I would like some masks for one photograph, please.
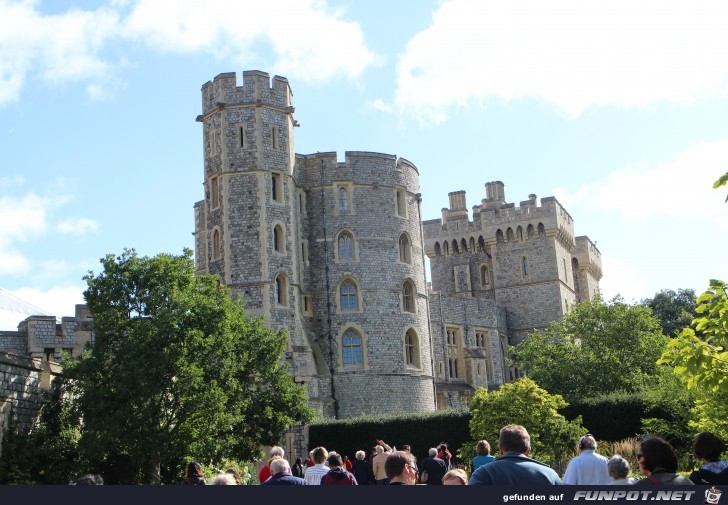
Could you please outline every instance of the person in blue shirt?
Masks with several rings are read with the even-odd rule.
[[[469,485],[517,485],[521,486],[538,485],[558,485],[562,484],[560,477],[552,468],[545,464],[529,457],[531,449],[530,442],[530,436],[525,427],[511,424],[501,428],[499,435],[499,451],[501,456],[490,463],[481,466],[471,474]]]
[[[493,462],[496,459],[491,454],[491,448],[489,443],[485,440],[481,440],[477,443],[476,450],[476,457],[472,461],[472,470],[473,472],[482,465]]]

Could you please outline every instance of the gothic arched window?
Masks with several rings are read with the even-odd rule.
[[[354,243],[353,236],[349,232],[345,231],[339,234],[338,239],[338,257],[339,261],[353,261],[354,257],[354,251],[353,247]]]
[[[350,311],[358,311],[357,292],[357,288],[352,280],[348,279],[341,284],[340,291],[341,312]]]
[[[403,233],[399,239],[399,261],[403,263],[411,264],[411,250],[410,243],[409,239],[407,235]]]
[[[344,365],[356,365],[362,363],[362,340],[360,335],[353,329],[348,329],[344,334],[342,340],[342,356]]]

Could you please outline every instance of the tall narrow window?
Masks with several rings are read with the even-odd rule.
[[[210,182],[211,207],[214,209],[220,206],[219,189],[219,181],[218,177],[213,177]]]
[[[276,173],[271,173],[271,193],[273,201],[281,202],[283,195],[282,196],[283,191],[280,174]]]
[[[449,371],[449,376],[451,379],[455,379],[459,378],[459,330],[457,329],[447,328],[447,348]]]
[[[340,213],[345,214],[349,212],[349,199],[348,192],[346,188],[341,187],[339,190],[339,209]]]
[[[353,250],[353,238],[351,234],[347,232],[341,232],[338,238],[338,251],[339,261],[353,261],[354,257]]]
[[[483,265],[480,270],[481,276],[481,286],[485,289],[490,289],[490,275],[489,270],[487,266]]]
[[[417,335],[413,329],[408,329],[405,335],[405,364],[409,367],[420,367],[418,342]]]
[[[279,253],[284,253],[285,251],[284,236],[282,227],[279,225],[275,225],[273,232],[274,250]]]
[[[362,363],[361,340],[361,336],[353,329],[349,329],[343,334],[342,345],[342,356],[344,365],[354,365]]]
[[[399,243],[399,261],[403,263],[411,264],[411,250],[409,238],[404,233],[400,236]]]
[[[239,126],[238,130],[239,136],[239,147],[244,149],[245,145],[245,141],[244,139],[245,135],[245,131],[244,126]]]
[[[410,280],[406,280],[403,285],[402,296],[402,307],[404,312],[415,313],[415,292],[413,284]]]
[[[340,292],[341,310],[342,312],[358,310],[357,295],[357,287],[351,280],[347,280],[341,285]]]
[[[274,150],[278,150],[279,148],[279,131],[277,127],[273,127],[271,133],[272,149]]]
[[[525,277],[529,276],[529,267],[527,258],[525,256],[521,258],[522,268],[522,273],[523,277]]]
[[[406,217],[406,210],[405,191],[400,189],[396,191],[396,207],[397,215],[401,217]]]
[[[283,306],[287,306],[287,285],[286,278],[284,274],[278,274],[275,279],[276,299],[276,304]]]
[[[217,228],[213,232],[213,237],[212,252],[213,260],[219,259],[221,256],[221,247],[220,232]]]

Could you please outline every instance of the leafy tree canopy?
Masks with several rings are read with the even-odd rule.
[[[596,297],[573,307],[561,322],[552,322],[548,329],[530,334],[525,340],[514,349],[514,362],[534,380],[551,393],[563,395],[567,399],[594,396],[616,392],[635,392],[640,390],[648,380],[658,372],[656,362],[664,349],[667,338],[662,334],[659,323],[651,313],[650,309],[641,305],[629,306],[619,296],[608,302]]]
[[[724,281],[710,280],[710,289],[698,297],[697,316],[693,321],[692,327],[684,329],[677,337],[670,340],[659,362],[673,366],[676,373],[685,379],[688,387],[719,393],[728,393],[728,286]]]
[[[689,326],[695,316],[696,298],[695,291],[691,289],[680,289],[676,292],[670,289],[666,289],[656,293],[654,297],[642,300],[641,304],[651,308],[655,317],[659,320],[664,334],[668,336],[675,336],[676,333]]]
[[[267,329],[261,319],[246,317],[242,301],[231,297],[214,276],[195,276],[191,250],[186,249],[182,255],[161,254],[154,257],[139,257],[134,250],[126,250],[119,258],[108,254],[101,262],[104,270],[96,276],[92,271],[85,278],[88,286],[84,296],[94,319],[95,343],[77,360],[66,363],[65,373],[74,383],[74,397],[83,419],[79,448],[87,457],[100,465],[116,459],[128,461],[139,470],[137,477],[142,482],[159,482],[161,467],[179,467],[185,458],[193,458],[210,465],[228,458],[245,460],[257,455],[259,446],[276,443],[289,424],[307,421],[311,415],[304,390],[294,384],[279,360],[286,346],[286,334]]]
[[[505,384],[497,391],[489,392],[482,387],[477,390],[469,405],[471,414],[470,431],[473,441],[470,446],[475,447],[475,441],[483,439],[488,440],[494,450],[498,447],[499,432],[502,427],[509,424],[520,424],[527,429],[531,438],[532,453],[534,458],[559,466],[559,462],[568,461],[569,456],[573,453],[576,441],[586,432],[581,425],[581,416],[569,422],[558,410],[568,405],[561,395],[552,395],[531,379],[524,377],[512,383]]]

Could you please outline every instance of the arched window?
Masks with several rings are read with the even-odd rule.
[[[504,242],[504,235],[501,229],[498,229],[496,233],[496,239],[498,243],[500,243]]]
[[[509,241],[513,241],[514,239],[514,233],[512,229],[512,228],[509,227],[507,230],[506,235],[507,240]]]
[[[342,340],[342,357],[344,365],[356,365],[362,363],[362,340],[360,335],[353,329],[348,329],[344,334]]]
[[[404,232],[399,239],[399,261],[403,263],[411,264],[411,248],[409,238]]]
[[[455,254],[459,253],[457,240],[453,239],[452,242],[452,253]]]
[[[221,256],[221,248],[220,233],[218,229],[213,230],[212,251],[213,260],[219,259]]]
[[[477,252],[476,251],[475,245],[475,241],[474,237],[471,237],[470,240],[470,251],[473,253]]]
[[[280,202],[280,176],[277,174],[271,174],[271,181],[272,199]]]
[[[449,254],[449,246],[447,241],[446,240],[443,244],[443,251],[445,256],[448,256]]]
[[[523,230],[521,226],[518,226],[517,229],[516,233],[516,237],[518,241],[523,241]]]
[[[490,289],[490,275],[489,270],[487,266],[483,265],[480,270],[481,286],[486,289]]]
[[[527,258],[525,256],[521,258],[522,274],[525,277],[529,276],[529,267]]]
[[[348,279],[342,283],[340,289],[340,296],[341,310],[342,312],[351,311],[358,311],[357,288],[353,281]]]
[[[545,228],[543,224],[544,223],[539,223],[538,226],[538,233],[539,237],[545,236]]]
[[[339,209],[340,213],[344,214],[349,212],[349,198],[347,189],[343,187],[339,187]]]
[[[415,313],[415,291],[413,283],[409,279],[404,282],[402,290],[402,308],[404,312]]]
[[[439,242],[436,242],[435,245],[434,250],[435,248],[435,254],[436,256],[440,256],[441,254],[441,250]]]
[[[283,306],[287,306],[287,283],[285,275],[281,273],[277,275],[275,279],[276,299],[276,304]]]
[[[531,224],[529,224],[527,228],[527,238],[530,239],[534,238],[535,230],[533,225]]]
[[[285,247],[283,230],[280,225],[275,225],[273,232],[273,242],[274,250],[279,253],[285,253]]]
[[[339,234],[338,239],[338,261],[354,261],[354,243],[353,236],[348,231],[344,231]]]
[[[478,240],[478,251],[481,252],[485,252],[486,248],[484,239],[481,235]]]
[[[460,247],[460,251],[463,252],[463,253],[468,251],[467,244],[467,243],[464,237],[461,241]]]
[[[412,329],[408,329],[405,335],[405,340],[404,344],[405,350],[405,362],[406,366],[411,367],[419,368],[420,364],[418,340],[416,332]]]
[[[406,212],[405,191],[403,190],[396,190],[396,207],[397,215],[401,217],[406,217]]]

